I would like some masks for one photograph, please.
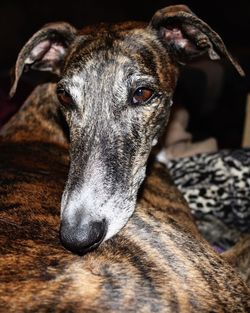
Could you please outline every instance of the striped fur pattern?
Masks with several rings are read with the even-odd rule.
[[[209,245],[200,235],[194,223],[187,204],[172,182],[163,165],[155,162],[148,165],[146,179],[137,193],[144,175],[145,166],[154,138],[166,122],[179,67],[171,52],[177,32],[172,29],[166,30],[169,46],[158,38],[163,31],[157,18],[152,26],[144,28],[139,24],[121,24],[106,28],[96,35],[89,35],[89,28],[77,33],[72,27],[64,23],[47,26],[37,33],[21,51],[16,68],[16,80],[13,86],[12,94],[25,65],[48,70],[60,75],[60,88],[70,88],[71,97],[75,99],[73,106],[61,108],[60,113],[56,93],[56,83],[38,86],[20,110],[1,131],[0,178],[0,312],[193,312],[248,312],[250,308],[250,291],[233,268],[214,252]],[[62,220],[68,193],[80,195],[79,187],[91,180],[93,173],[92,189],[97,191],[97,202],[110,191],[106,186],[101,194],[100,182],[106,182],[97,161],[102,151],[107,153],[105,172],[110,169],[107,182],[111,186],[118,186],[114,193],[125,183],[132,191],[112,206],[106,216],[109,221],[109,230],[120,225],[115,231],[119,233],[104,243],[96,250],[82,256],[72,254],[61,245],[58,234],[60,221],[60,199],[64,189]],[[130,107],[127,102],[116,102],[114,93],[109,90],[120,90],[120,96],[125,97],[134,82],[146,79],[154,90],[157,81],[162,94],[154,97],[148,106]],[[210,43],[206,37],[199,41],[200,31],[194,33],[194,41],[212,54]],[[88,215],[79,209],[73,212],[71,219],[96,217],[95,207]],[[127,87],[125,78],[124,61],[127,69],[133,70]],[[70,137],[70,155],[67,137],[63,129],[65,117]],[[115,175],[124,161],[124,179]],[[127,146],[120,143],[118,129],[128,141]],[[121,207],[120,214],[112,214],[119,203],[125,203],[125,209]],[[122,158],[127,149],[132,154],[129,162]],[[124,217],[129,200],[133,205],[131,211]],[[192,14],[182,5],[175,10],[187,10],[184,16]],[[127,59],[126,51],[130,51],[133,64]],[[126,225],[127,220],[133,212],[136,198],[136,209]],[[182,39],[179,43],[182,49],[186,41]],[[106,121],[111,121],[108,134]],[[115,70],[117,80],[111,79]],[[94,81],[89,73],[90,68],[94,75]],[[106,136],[100,138],[101,129]],[[173,6],[167,11],[173,14]],[[90,79],[93,84],[84,85]],[[105,207],[106,199],[99,207]],[[117,167],[108,166],[109,161]],[[125,118],[121,128],[121,117]],[[93,130],[86,127],[92,124]],[[116,56],[114,64],[111,57]],[[112,151],[116,152],[111,159]],[[88,129],[89,138],[85,133]]]
[[[96,247],[119,232],[125,225],[135,209],[138,190],[145,176],[147,161],[153,145],[157,142],[168,120],[173,94],[177,79],[179,64],[206,53],[211,59],[227,58],[242,75],[241,67],[232,59],[221,39],[210,27],[196,16],[185,6],[180,5],[167,8],[156,12],[149,25],[133,22],[110,25],[103,24],[78,31],[66,23],[57,23],[46,25],[31,38],[19,54],[16,67],[16,78],[10,94],[14,93],[19,78],[24,68],[30,67],[40,70],[46,70],[58,75],[57,91],[61,105],[61,110],[69,127],[70,143],[70,168],[61,203],[61,226],[60,231],[62,242],[68,249],[78,253],[84,253]],[[152,95],[138,104],[133,102],[136,94],[144,91]]]
[[[37,130],[40,134],[39,140],[33,128],[26,124],[26,118],[44,118],[49,114],[59,121],[56,110],[52,113],[50,100],[40,103],[38,95],[47,93],[54,85],[39,86],[28,100],[21,111],[14,117],[6,127],[1,142],[0,225],[0,312],[153,312],[248,312],[250,305],[249,291],[233,269],[216,254],[198,233],[185,200],[172,182],[163,165],[155,162],[148,167],[147,178],[141,189],[136,210],[126,226],[118,235],[103,244],[96,250],[82,257],[71,253],[64,249],[60,243],[58,235],[60,219],[60,199],[68,169],[68,147],[59,128],[50,129],[50,123],[42,123]],[[19,122],[18,128],[20,135],[9,132]],[[25,128],[28,135],[34,134],[34,139],[30,135],[24,140]]]

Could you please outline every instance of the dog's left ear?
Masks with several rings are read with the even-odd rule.
[[[157,31],[159,37],[163,44],[171,53],[179,63],[185,63],[193,58],[201,55],[207,53],[210,59],[214,60],[222,58],[226,58],[234,66],[241,76],[245,75],[241,67],[233,58],[227,50],[220,36],[203,21],[196,16],[186,5],[175,5],[173,6],[169,6],[156,12],[151,21],[149,26]]]
[[[24,71],[30,68],[40,71],[47,71],[52,73],[56,75],[60,74],[64,60],[66,52],[70,44],[72,43],[76,36],[76,29],[68,23],[62,22],[53,23],[47,24],[34,34],[24,46],[20,52],[16,61],[14,82],[10,91],[11,98],[15,93],[19,79]]]

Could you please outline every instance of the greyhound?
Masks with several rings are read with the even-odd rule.
[[[48,71],[58,76],[56,91],[61,107],[69,128],[70,138],[70,153],[71,163],[68,177],[61,203],[61,227],[60,232],[63,245],[70,250],[82,254],[96,247],[119,232],[134,212],[138,190],[145,177],[146,164],[153,145],[158,139],[167,122],[177,79],[179,65],[206,53],[213,61],[224,57],[232,63],[242,76],[244,71],[230,55],[219,36],[204,22],[197,17],[184,5],[166,7],[156,12],[149,25],[131,22],[112,25],[101,25],[85,28],[79,31],[67,23],[56,23],[47,25],[37,32],[27,43],[18,56],[15,74],[15,81],[10,94],[14,94],[18,81],[24,69],[32,68],[37,70]]]
[[[171,6],[157,12],[149,25],[130,23],[114,25],[103,25],[77,32],[73,27],[65,23],[50,24],[41,29],[23,48],[17,60],[15,82],[10,93],[14,94],[19,79],[25,67],[48,70],[59,76],[58,84],[53,82],[36,87],[19,111],[1,131],[0,150],[0,273],[0,312],[222,312],[249,312],[250,306],[249,290],[234,269],[218,255],[214,251],[197,230],[188,207],[181,194],[173,184],[164,166],[155,161],[147,166],[146,180],[142,183],[149,154],[167,121],[178,73],[178,67],[190,58],[207,52],[211,58],[227,57],[242,75],[242,70],[229,54],[218,36],[185,6]],[[64,188],[61,204],[61,240],[65,247],[78,254],[71,253],[62,247],[57,236],[59,221],[59,202]],[[98,249],[83,256],[76,255],[85,253],[99,245]],[[64,126],[69,129],[70,147],[68,141],[67,130]]]

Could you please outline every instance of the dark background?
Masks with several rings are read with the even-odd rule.
[[[182,94],[182,104],[188,107],[191,114],[190,128],[194,134],[196,140],[208,136],[215,136],[218,140],[221,147],[240,147],[244,120],[246,94],[249,90],[250,56],[250,0],[240,0],[232,2],[227,1],[199,1],[186,1],[180,2],[189,6],[196,14],[210,25],[223,39],[228,48],[240,63],[247,74],[246,78],[241,79],[229,64],[223,65],[223,81],[219,88],[219,95],[211,106],[210,110],[203,109],[205,101],[204,96],[207,92],[206,75],[201,71],[200,75],[186,69],[181,77],[178,92]],[[0,55],[0,96],[2,100],[0,104],[0,113],[5,110],[8,105],[13,108],[0,120],[0,125],[8,119],[22,100],[21,93],[10,103],[5,96],[9,87],[9,71],[15,62],[16,57],[23,44],[44,24],[53,21],[64,20],[79,28],[89,24],[100,22],[114,22],[128,20],[140,20],[149,21],[156,10],[168,5],[181,3],[177,1],[158,0],[101,1],[93,0],[89,1],[69,0],[68,2],[56,0],[45,0],[35,1],[25,0],[21,1],[1,0],[0,5],[0,40],[1,44]]]

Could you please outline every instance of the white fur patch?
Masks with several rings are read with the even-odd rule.
[[[152,147],[156,145],[157,145],[158,141],[158,139],[154,138],[152,142]]]
[[[160,150],[160,151],[156,156],[157,161],[158,161],[166,165],[168,164],[169,160],[168,160],[166,151],[164,148]]]
[[[70,82],[70,93],[73,98],[77,104],[81,102],[83,97],[82,96],[82,87],[84,83],[84,79],[81,74],[77,74],[73,76]]]

